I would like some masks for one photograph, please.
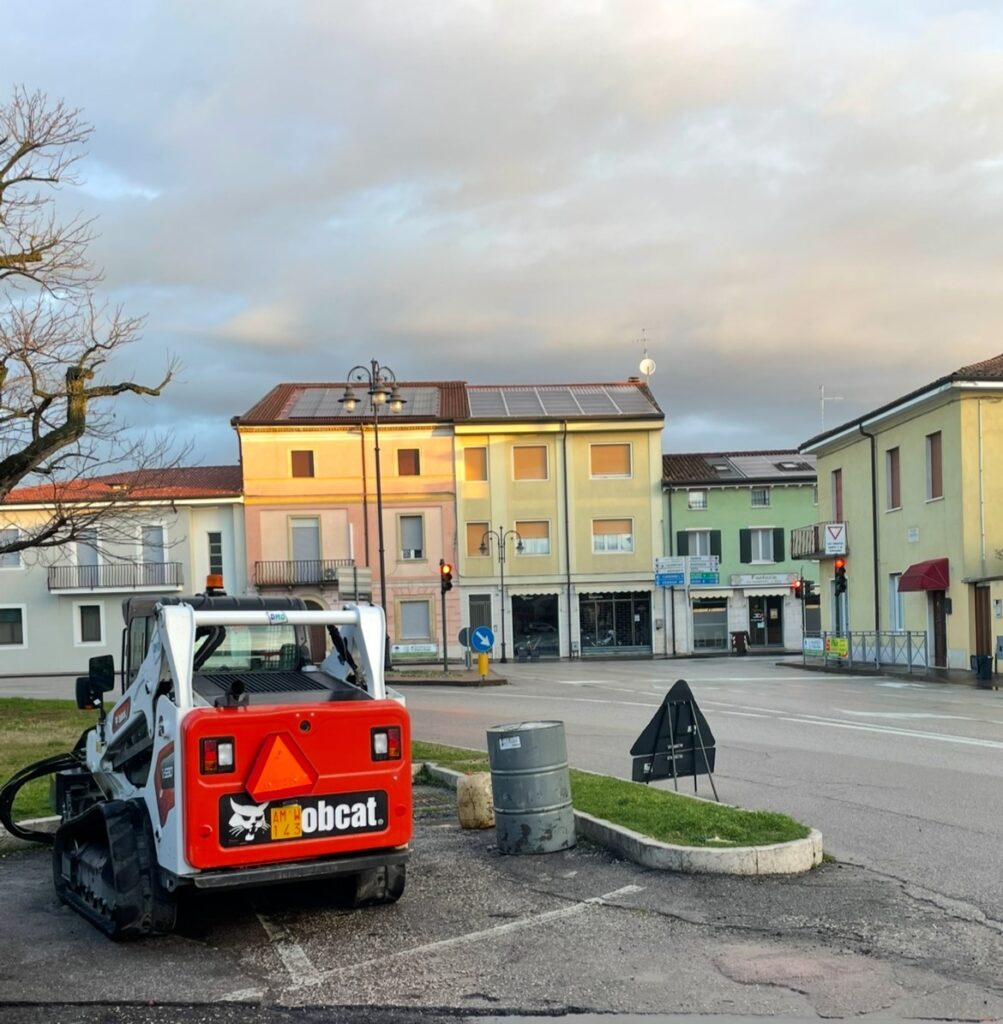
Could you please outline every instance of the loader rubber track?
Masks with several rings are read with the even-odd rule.
[[[176,917],[176,899],[160,883],[150,820],[142,801],[106,801],[63,823],[56,832],[53,850],[53,877],[57,896],[111,938],[120,941],[169,932],[173,929]]]

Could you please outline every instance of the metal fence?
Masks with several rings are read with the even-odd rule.
[[[339,570],[350,569],[354,564],[352,559],[300,559],[298,560],[281,560],[259,561],[254,563],[254,582],[256,586],[326,585],[337,586],[339,581]]]
[[[915,669],[928,668],[928,638],[926,632],[901,631],[868,631],[828,632],[824,631],[819,633],[805,633],[803,645],[803,660],[805,664],[823,664],[827,666],[863,667],[868,666],[879,670],[882,666],[906,668],[910,673]]]

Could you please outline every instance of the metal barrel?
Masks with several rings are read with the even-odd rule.
[[[576,841],[564,726],[562,721],[534,721],[493,726],[487,730],[487,738],[498,849],[501,854],[529,854],[554,852],[573,847]]]

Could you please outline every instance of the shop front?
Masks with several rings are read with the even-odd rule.
[[[579,595],[580,648],[582,657],[619,655],[632,656],[651,656],[652,650],[651,594],[646,592],[614,592],[586,593]]]
[[[536,660],[540,658],[558,658],[560,653],[559,600],[557,594],[511,595],[512,631],[516,660]]]

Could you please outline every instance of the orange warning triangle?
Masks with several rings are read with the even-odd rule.
[[[286,733],[275,733],[267,737],[258,755],[247,785],[247,791],[258,804],[266,801],[307,794],[312,790],[318,778],[318,774],[292,738]]]

